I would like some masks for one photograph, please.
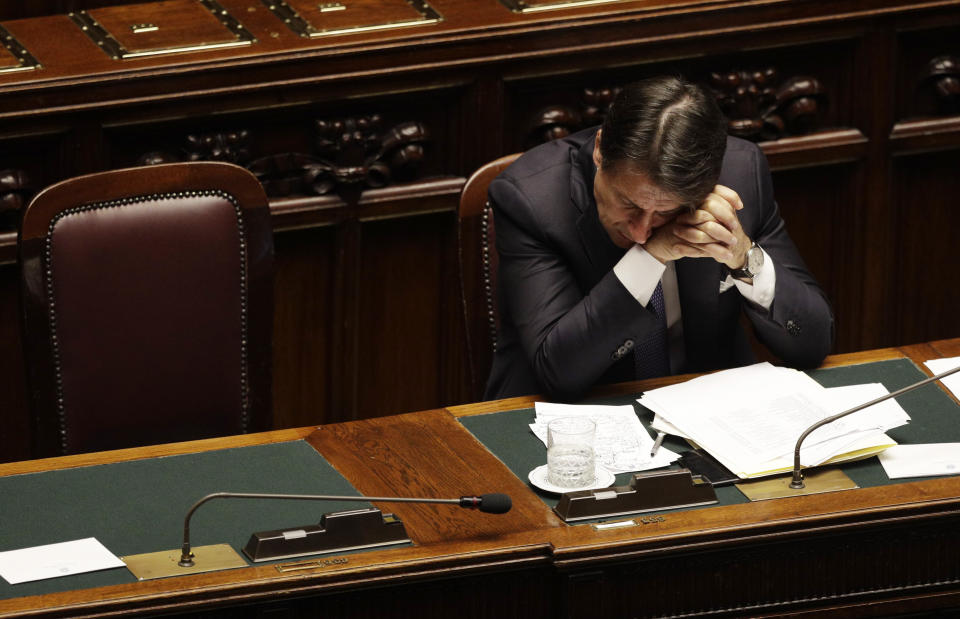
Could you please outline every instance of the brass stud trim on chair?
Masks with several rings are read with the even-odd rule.
[[[496,317],[494,303],[494,292],[492,284],[492,276],[490,254],[489,235],[491,211],[491,206],[488,200],[485,205],[481,219],[482,231],[481,230],[482,248],[482,273],[485,298],[487,310],[489,332],[494,354],[497,348],[497,334]]]

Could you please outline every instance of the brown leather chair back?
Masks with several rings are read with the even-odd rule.
[[[19,241],[24,317],[24,335],[35,424],[35,453],[39,456],[59,455],[267,430],[271,426],[272,233],[266,196],[254,176],[242,168],[224,163],[198,162],[119,170],[78,177],[53,185],[37,195],[24,213]]]
[[[481,167],[466,182],[461,193],[458,213],[461,298],[464,319],[472,395],[474,399],[481,399],[491,366],[496,346],[499,318],[496,294],[497,286],[498,254],[496,250],[493,212],[488,200],[487,189],[492,180],[517,159],[521,153],[516,153],[499,158]]]

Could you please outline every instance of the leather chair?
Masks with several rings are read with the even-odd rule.
[[[497,281],[498,259],[495,241],[495,228],[492,208],[487,197],[487,189],[492,180],[517,159],[521,153],[514,153],[500,158],[484,165],[468,178],[461,192],[458,213],[458,219],[461,301],[464,319],[472,399],[478,400],[482,398],[496,348],[497,334],[499,327],[499,314],[497,302]]]
[[[199,162],[162,165],[105,172],[62,181],[39,193],[24,212],[19,240],[25,349],[34,421],[35,454],[40,457],[203,438],[269,429],[271,423],[272,237],[267,200],[258,180],[245,169],[225,163]]]

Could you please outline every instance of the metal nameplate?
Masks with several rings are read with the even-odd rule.
[[[32,55],[7,29],[0,25],[0,42],[13,57],[17,64],[4,66],[0,66],[0,73],[5,73],[32,70],[42,68],[41,64]]]
[[[183,43],[144,49],[130,49],[88,12],[84,10],[68,13],[68,17],[106,53],[114,59],[128,59],[184,52],[206,51],[252,45],[257,39],[216,0],[196,0],[199,5],[208,10],[227,31],[226,40],[207,42]],[[160,26],[152,22],[129,24],[130,31],[136,35],[155,33],[161,30]]]
[[[337,567],[347,565],[350,560],[346,557],[336,557],[338,558],[312,560],[308,561],[303,561],[286,564],[282,564],[275,566],[277,571],[283,573],[320,569],[328,567]]]
[[[626,1],[624,0],[549,0],[545,1],[527,0],[501,0],[499,1],[512,11],[518,13],[527,13],[554,10],[575,8],[620,2]]]
[[[735,485],[750,501],[756,501],[854,489],[860,487],[841,470],[836,468],[827,468],[818,470],[806,471],[804,476],[805,488],[801,489],[794,489],[790,487],[791,475],[780,476],[768,479],[748,480]]]
[[[293,2],[298,6],[302,4],[299,11],[285,0],[261,0],[262,3],[294,32],[303,38],[313,38],[336,35],[341,35],[434,24],[441,22],[443,17],[425,0],[397,0],[398,7],[382,6],[379,11],[374,11],[370,1],[350,0],[343,0],[339,2]],[[368,17],[374,21],[392,8],[399,14],[379,22],[367,22]]]
[[[120,557],[138,580],[148,580],[245,567],[249,565],[233,548],[226,544],[218,544],[193,548],[194,565],[189,567],[183,567],[179,565],[182,550],[178,549]]]

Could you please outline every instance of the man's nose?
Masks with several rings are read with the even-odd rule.
[[[652,211],[642,211],[632,216],[629,223],[629,227],[632,238],[634,242],[642,245],[646,243],[653,230],[653,215]]]

